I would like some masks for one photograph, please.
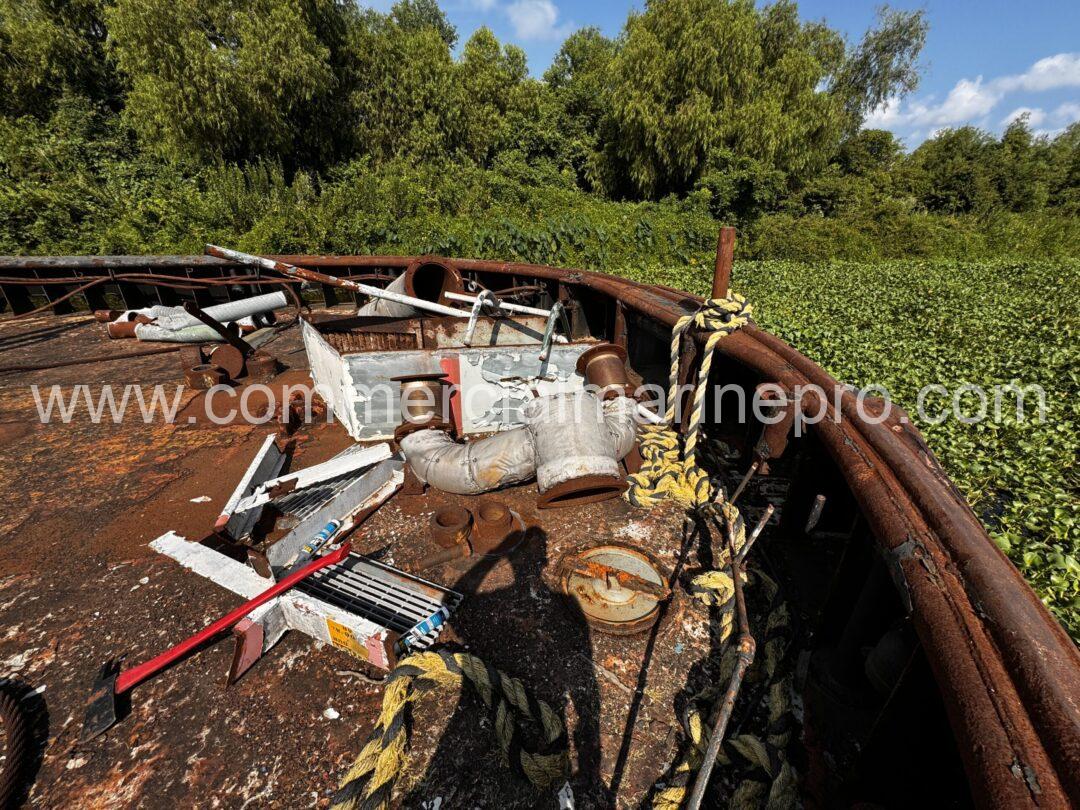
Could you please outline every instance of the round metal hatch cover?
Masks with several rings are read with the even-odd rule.
[[[565,561],[561,578],[562,591],[575,601],[587,622],[598,630],[619,635],[628,635],[648,629],[655,623],[659,614],[659,601],[657,597],[620,586],[615,576],[591,576],[586,570],[593,564],[601,572],[606,568],[625,572],[662,587],[667,585],[659,563],[646,552],[619,544],[604,544],[570,556]]]

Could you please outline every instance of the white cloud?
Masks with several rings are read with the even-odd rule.
[[[895,98],[888,100],[868,115],[866,125],[870,127],[894,129],[905,127],[939,128],[969,123],[989,114],[1009,94],[1017,91],[1038,92],[1067,87],[1080,87],[1080,53],[1062,53],[1036,61],[1025,73],[1002,76],[986,81],[980,76],[973,80],[965,78],[958,81],[942,102],[935,103],[934,96],[914,100],[905,105]],[[1002,121],[1004,125],[1026,111],[1032,115],[1031,122],[1036,126],[1050,119],[1040,108],[1020,107]],[[1072,120],[1080,119],[1080,106],[1070,103],[1062,105],[1070,110],[1059,115],[1057,110],[1052,117],[1064,119],[1073,114]]]
[[[1076,102],[1064,102],[1053,111],[1054,120],[1066,127],[1075,122],[1080,121],[1080,103]]]
[[[568,24],[558,24],[559,8],[550,0],[517,0],[504,8],[517,37],[523,40],[549,40],[563,38],[571,32],[572,26]]]
[[[1080,53],[1061,53],[1038,61],[1022,74],[1002,77],[996,81],[1003,92],[1010,92],[1014,90],[1024,90],[1036,92],[1059,88],[1080,86]]]
[[[1047,119],[1047,115],[1045,111],[1040,108],[1034,108],[1022,106],[1015,109],[999,122],[1001,126],[1007,126],[1027,114],[1029,126],[1037,127],[1044,123]]]

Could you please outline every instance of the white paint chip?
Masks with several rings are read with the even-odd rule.
[[[195,498],[190,499],[190,502],[196,504],[207,503],[211,501],[211,497],[203,495],[205,496],[199,496]]]
[[[324,718],[331,720],[335,720],[340,718],[340,713],[333,708],[329,706],[323,713]]]

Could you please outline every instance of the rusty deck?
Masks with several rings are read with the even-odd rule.
[[[0,486],[6,507],[0,515],[0,667],[28,684],[47,708],[49,741],[32,800],[46,807],[71,802],[152,806],[159,795],[184,803],[219,798],[223,805],[299,806],[323,803],[361,739],[381,689],[335,672],[352,663],[334,650],[319,650],[295,633],[233,689],[220,690],[228,652],[212,648],[140,691],[140,712],[91,754],[74,747],[84,691],[104,651],[140,654],[162,647],[230,606],[230,595],[154,556],[145,543],[168,528],[198,538],[254,450],[263,429],[247,426],[210,430],[204,425],[37,425],[31,384],[176,382],[176,356],[167,354],[104,364],[0,377]],[[982,806],[1061,806],[1080,794],[1080,654],[1006,558],[997,550],[910,423],[869,424],[856,413],[853,399],[841,398],[815,435],[845,478],[908,605],[945,706],[976,803]],[[635,314],[668,328],[698,301],[678,291],[581,271],[489,261],[457,260],[459,269],[478,274],[508,274],[615,301],[615,336]],[[31,364],[127,348],[84,337],[94,327],[77,314],[0,325],[4,362]],[[830,390],[836,382],[808,359],[764,331],[749,326],[718,347],[723,356],[788,390],[810,382]],[[532,593],[507,584],[530,575],[541,598],[552,594],[545,563],[524,562],[491,570],[478,591],[483,598],[520,600]],[[633,688],[634,644],[620,641],[616,650],[593,646],[595,695]],[[412,257],[283,257],[286,261],[358,274],[404,268]],[[98,272],[116,261],[106,259],[3,260],[4,273],[15,273],[21,263],[34,272]],[[558,655],[564,680],[555,664],[522,674],[547,684],[549,698],[586,672],[586,660]],[[580,643],[568,624],[533,626],[525,603],[505,612],[509,630]],[[300,451],[314,463],[344,445],[343,430],[316,428]],[[206,257],[126,259],[131,268],[222,267]],[[388,542],[405,519],[389,522],[389,510],[371,525],[370,539]],[[302,374],[302,352],[288,354],[295,334],[284,334],[274,350]],[[485,760],[474,748],[445,751],[449,765]],[[547,557],[581,535],[581,523],[564,526]],[[605,525],[622,520],[612,505],[598,505],[595,520]],[[601,718],[590,738],[604,741],[608,722]],[[611,767],[602,743],[596,769]],[[343,717],[328,722],[322,712],[332,705]],[[424,771],[437,787],[442,765]],[[470,581],[466,570],[449,583]],[[660,726],[649,738],[664,739]]]

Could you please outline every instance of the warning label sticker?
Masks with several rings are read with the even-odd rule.
[[[360,642],[348,627],[327,617],[326,622],[330,641],[334,646],[344,650],[364,660],[368,660],[369,656],[366,645]]]

